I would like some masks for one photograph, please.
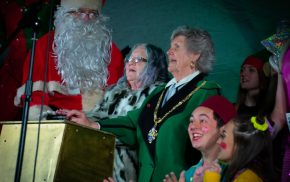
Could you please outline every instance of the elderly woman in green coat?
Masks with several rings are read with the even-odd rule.
[[[131,111],[125,116],[104,120],[96,121],[96,118],[87,118],[85,113],[75,110],[65,112],[66,118],[70,121],[113,133],[123,142],[136,148],[138,152],[139,164],[139,168],[138,181],[142,182],[153,181],[159,182],[163,180],[164,175],[172,171],[176,174],[180,173],[182,169],[189,167],[200,159],[200,154],[192,149],[189,138],[187,134],[187,129],[192,111],[206,99],[210,96],[219,94],[220,87],[216,83],[205,80],[206,74],[211,70],[214,58],[214,47],[209,33],[203,30],[185,26],[181,26],[174,30],[171,37],[171,44],[170,48],[167,52],[169,61],[168,70],[174,77],[165,85],[156,88],[148,97],[139,109]]]

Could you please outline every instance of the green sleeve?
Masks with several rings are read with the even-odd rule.
[[[109,132],[115,135],[120,140],[124,143],[128,145],[133,146],[137,144],[137,131],[139,128],[138,126],[139,116],[143,109],[146,105],[148,101],[149,100],[157,93],[164,89],[164,85],[161,85],[156,88],[145,100],[140,108],[135,110],[129,111],[126,116],[122,116],[115,118],[102,120],[98,121],[101,126],[101,130]],[[87,117],[93,121],[97,121],[96,118],[91,117]]]
[[[132,146],[136,145],[137,141],[137,137],[136,135],[139,115],[141,111],[141,109],[136,109],[138,110],[129,111],[127,115],[126,116],[122,116],[115,118],[102,120],[98,121],[101,126],[101,130],[109,132],[114,134],[120,140],[124,143],[128,145]]]

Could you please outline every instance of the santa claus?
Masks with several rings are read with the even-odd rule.
[[[35,55],[33,69],[33,85],[29,113],[29,120],[37,120],[44,116],[39,113],[52,113],[57,109],[66,109],[89,110],[102,96],[102,89],[108,84],[114,83],[122,76],[124,64],[122,59],[122,55],[114,43],[112,43],[111,32],[106,25],[108,18],[101,14],[101,9],[103,2],[100,0],[62,0],[60,5],[55,12],[55,31],[52,31],[40,38],[36,43]],[[28,72],[30,60],[30,53],[24,65],[23,85],[17,90],[17,94],[14,100],[15,105],[19,106],[23,105],[25,87],[28,76]]]

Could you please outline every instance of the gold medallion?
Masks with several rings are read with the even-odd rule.
[[[149,130],[148,135],[148,142],[151,144],[156,138],[158,134],[158,132],[155,127],[157,126],[155,125]]]

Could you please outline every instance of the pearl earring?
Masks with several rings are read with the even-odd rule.
[[[196,63],[192,61],[190,65],[191,70],[192,69],[195,69],[196,65]]]

